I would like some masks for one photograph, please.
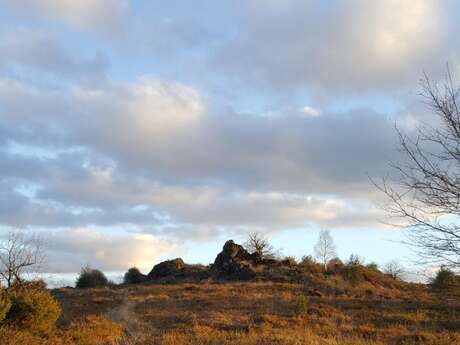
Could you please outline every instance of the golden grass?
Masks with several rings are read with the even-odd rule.
[[[115,345],[120,343],[123,335],[123,327],[113,321],[101,316],[89,315],[83,319],[72,323],[68,328],[56,330],[54,332],[42,333],[37,333],[27,329],[7,326],[0,327],[0,344],[5,345]]]
[[[404,345],[426,344],[431,345],[460,344],[460,304],[457,299],[440,299],[423,285],[405,284],[395,287],[374,286],[368,282],[354,288],[334,279],[325,278],[322,284],[329,287],[320,291],[329,291],[321,297],[309,296],[312,286],[292,283],[214,283],[165,285],[153,284],[86,290],[61,289],[54,293],[61,304],[64,313],[58,325],[65,328],[74,321],[93,313],[103,314],[122,325],[125,331],[124,339],[118,344],[131,345],[192,345],[196,344],[219,345],[263,345],[267,344],[292,345],[310,344],[315,345],[381,345],[385,344]]]

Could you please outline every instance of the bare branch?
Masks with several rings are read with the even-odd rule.
[[[14,284],[21,284],[25,273],[29,272],[33,269],[37,270],[44,261],[43,248],[42,242],[37,236],[25,237],[23,233],[18,230],[13,230],[8,235],[7,239],[0,243],[0,282],[5,283],[7,287],[11,287]]]
[[[244,244],[246,250],[251,253],[257,253],[262,259],[269,258],[275,258],[276,254],[274,247],[270,244],[267,238],[261,234],[257,232],[249,233],[247,240]]]
[[[385,208],[389,214],[405,221],[404,227],[407,235],[407,241],[419,254],[420,262],[427,263],[443,264],[453,268],[460,268],[460,116],[458,104],[459,89],[454,86],[452,74],[448,68],[446,79],[441,87],[431,81],[425,73],[421,83],[422,91],[421,95],[439,122],[438,126],[421,123],[416,130],[416,134],[411,136],[396,128],[399,138],[400,150],[406,159],[405,163],[395,163],[389,164],[395,173],[395,177],[391,180],[384,178],[381,183],[375,184],[388,198],[388,203]]]

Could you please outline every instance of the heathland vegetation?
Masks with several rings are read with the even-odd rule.
[[[252,233],[244,247],[228,240],[211,265],[189,265],[179,258],[157,264],[145,275],[135,268],[129,269],[124,276],[124,282],[118,285],[111,283],[100,270],[84,267],[79,275],[74,289],[70,287],[48,290],[43,282],[18,280],[0,292],[0,338],[4,345],[62,344],[93,345],[114,344],[137,345],[150,344],[175,345],[207,344],[212,345],[240,344],[245,345],[273,344],[286,345],[306,344],[319,345],[381,345],[385,344],[406,345],[424,344],[443,345],[460,343],[460,302],[460,286],[458,277],[447,268],[441,268],[430,284],[410,283],[401,279],[401,267],[393,261],[381,270],[374,263],[367,264],[357,254],[344,261],[333,256],[324,264],[324,239],[328,244],[329,254],[334,247],[331,235],[323,231],[316,247],[316,258],[305,256],[298,262],[292,257],[279,257],[266,238]]]

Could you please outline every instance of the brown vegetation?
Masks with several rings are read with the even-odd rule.
[[[58,325],[63,327],[92,313],[108,316],[120,323],[126,331],[125,337],[121,344],[157,344],[161,345],[204,344],[240,344],[244,345],[267,344],[315,344],[333,345],[430,344],[435,345],[460,344],[460,305],[452,295],[442,295],[421,284],[408,284],[363,268],[364,282],[353,286],[339,275],[314,275],[305,283],[241,282],[186,284],[139,284],[121,287],[79,290],[75,289],[60,289],[53,292],[61,303],[64,313]]]
[[[148,281],[81,289],[63,288],[48,292],[41,283],[23,284],[3,292],[2,302],[7,310],[5,319],[0,322],[1,345],[196,345],[368,345],[435,345],[460,344],[460,310],[458,276],[443,268],[431,285],[404,282],[393,274],[382,273],[375,264],[364,265],[362,259],[353,254],[345,263],[336,258],[328,261],[327,268],[306,255],[298,264],[294,258],[268,259],[249,253],[240,245],[228,240],[212,266],[188,265],[179,259],[167,261],[154,267]],[[22,306],[22,317],[15,317],[18,306]],[[141,272],[131,270],[136,278]],[[246,281],[234,281],[238,278]]]
[[[61,315],[61,308],[59,303],[45,287],[43,282],[23,283],[1,290],[0,299],[0,344],[5,345],[115,345],[122,338],[123,332],[122,326],[103,316],[90,313],[64,326],[56,327],[56,322]]]

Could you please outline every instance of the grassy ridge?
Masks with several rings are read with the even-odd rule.
[[[55,290],[54,294],[61,304],[63,315],[60,321],[61,328],[86,315],[97,313],[106,315],[124,326],[126,335],[120,344],[154,344],[173,345],[212,344],[221,345],[240,344],[244,345],[267,344],[293,345],[297,344],[360,345],[395,344],[400,345],[423,344],[441,345],[460,344],[460,304],[455,296],[439,295],[431,291],[424,285],[398,282],[393,286],[379,286],[367,283],[352,287],[341,281],[335,283],[333,278],[318,279],[317,283],[325,286],[312,286],[311,282],[304,284],[259,282],[227,283],[175,284],[167,285],[147,284],[83,290],[67,289]],[[321,296],[316,296],[317,288],[321,288]],[[341,284],[341,289],[334,288],[334,284]]]

